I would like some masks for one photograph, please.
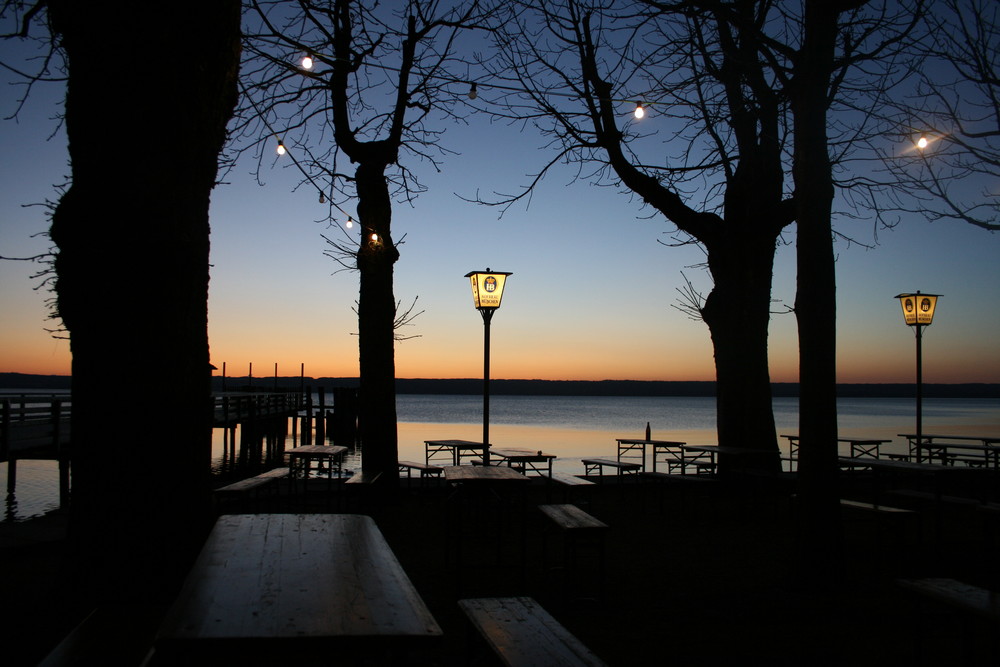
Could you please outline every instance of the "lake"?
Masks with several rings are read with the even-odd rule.
[[[714,397],[619,397],[511,396],[490,396],[490,439],[495,447],[521,447],[556,454],[555,469],[577,474],[583,473],[581,458],[615,455],[616,438],[642,438],[648,421],[654,438],[700,444],[716,443]],[[399,459],[424,461],[424,440],[457,439],[479,441],[482,437],[482,396],[469,395],[421,395],[398,395],[397,400]],[[845,398],[838,400],[839,435],[892,440],[882,451],[906,452],[906,441],[897,435],[915,431],[915,404],[913,399],[871,398]],[[923,399],[923,429],[925,433],[943,432],[958,435],[1000,435],[1000,399]],[[18,521],[38,516],[59,506],[56,463],[47,461],[19,461],[18,466],[17,494],[6,499],[4,521]],[[798,432],[798,403],[796,398],[774,398],[773,403],[777,434]],[[213,440],[213,466],[217,467],[222,456],[223,432],[216,428]],[[344,463],[349,469],[359,465],[359,455],[355,454]],[[0,474],[6,479],[7,464],[0,464]],[[289,436],[287,448],[296,445]]]

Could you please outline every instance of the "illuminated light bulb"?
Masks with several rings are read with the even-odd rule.
[[[645,113],[645,110],[642,103],[636,103],[637,105],[634,111],[634,115],[636,119],[640,119],[644,117]]]
[[[930,144],[929,140],[925,136],[921,136],[918,140],[916,144],[918,149],[924,149]]]
[[[348,229],[352,228],[354,224],[353,218],[349,216],[349,217],[345,225]]]
[[[474,100],[478,98],[477,84],[473,82],[468,93],[468,99]]]
[[[372,242],[374,243],[378,243],[379,238],[377,234],[373,232],[370,237]]]
[[[301,63],[302,68],[308,71],[313,69],[314,65],[314,59],[309,55],[307,55],[302,58]]]
[[[279,139],[277,146],[276,151],[279,156],[281,156],[285,154],[286,153],[286,149],[283,144],[284,143],[280,140]]]

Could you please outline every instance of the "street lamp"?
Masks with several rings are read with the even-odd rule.
[[[900,300],[904,318],[906,324],[915,328],[916,348],[916,450],[918,463],[921,457],[922,433],[922,328],[932,323],[939,294],[925,294],[918,291],[914,293],[906,293],[900,294],[895,297]]]
[[[481,313],[484,324],[484,374],[483,397],[483,449],[482,460],[484,466],[490,466],[489,449],[489,389],[490,367],[490,324],[493,314],[500,306],[506,278],[511,272],[493,272],[488,267],[485,271],[474,271],[466,274],[465,278],[470,278],[475,308]]]

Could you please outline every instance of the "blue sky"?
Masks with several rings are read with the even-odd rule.
[[[492,327],[492,376],[501,378],[713,380],[712,350],[706,325],[689,319],[675,308],[684,273],[705,294],[710,288],[700,248],[665,246],[673,226],[614,189],[576,181],[568,168],[551,172],[526,206],[516,205],[500,220],[496,209],[469,204],[455,196],[517,189],[548,157],[536,135],[475,118],[471,126],[448,129],[443,143],[461,155],[445,157],[441,171],[421,173],[428,190],[412,207],[402,202],[394,207],[394,237],[406,236],[395,271],[396,299],[424,311],[404,333],[418,337],[397,344],[396,359],[398,377],[479,377],[482,371],[482,320],[473,308],[466,272],[487,267],[513,273]],[[354,376],[357,372],[356,318],[357,276],[324,256],[327,210],[311,187],[293,191],[300,177],[285,158],[265,172],[266,187],[257,186],[246,163],[238,166],[212,195],[212,272],[209,333],[213,363],[231,375],[245,375],[252,362],[254,375],[298,375],[301,363],[310,376]],[[904,325],[894,294],[917,290],[942,294],[937,318],[923,338],[926,382],[1000,382],[1000,236],[959,223],[929,223],[912,215],[891,231],[879,230],[876,248],[837,242],[839,367],[843,382],[911,382],[914,374],[913,331]],[[64,137],[54,132],[59,92],[45,88],[37,89],[17,121],[0,121],[5,156],[0,166],[0,256],[26,256],[45,251],[47,222],[42,208],[24,206],[56,197],[54,187],[68,172]],[[45,294],[30,277],[40,267],[24,262],[0,262],[0,371],[69,374],[68,343],[46,333]],[[772,377],[776,381],[797,381],[797,345],[794,315],[775,314],[771,330]],[[773,291],[777,311],[793,303],[795,286],[794,232],[777,253]],[[836,228],[864,243],[875,243],[873,222],[840,219]],[[15,97],[5,85],[1,113],[11,114]],[[642,122],[657,123],[655,112]]]

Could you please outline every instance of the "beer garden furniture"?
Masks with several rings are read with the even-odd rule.
[[[334,657],[355,663],[360,657],[384,664],[405,662],[407,651],[440,637],[443,633],[371,517],[351,514],[240,514],[220,516],[176,599],[159,628],[150,665],[197,664],[262,664],[311,664]]]

